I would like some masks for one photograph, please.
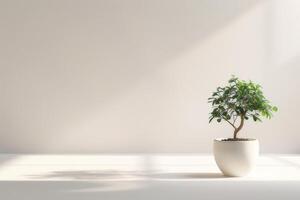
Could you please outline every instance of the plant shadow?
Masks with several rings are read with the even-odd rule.
[[[194,173],[156,173],[151,176],[152,178],[163,179],[183,179],[181,180],[188,179],[195,179],[193,180],[200,179],[216,179],[229,178],[220,173],[214,172],[196,172]]]
[[[160,172],[149,173],[140,171],[128,171],[106,170],[100,170],[102,171],[97,170],[93,171],[94,170],[78,170],[76,171],[54,171],[47,174],[35,175],[30,175],[27,177],[34,179],[57,179],[80,180],[121,180],[144,179],[157,179],[161,180],[168,179],[183,179],[181,180],[187,179],[191,180],[192,179],[217,179],[228,178],[221,173],[211,172],[192,173],[174,172],[171,173],[169,172],[166,173]]]
[[[59,179],[78,180],[113,180],[128,179],[132,179],[137,178],[141,176],[141,172],[135,171],[128,171],[108,170],[72,170],[70,171],[53,171],[49,173],[45,174],[37,175],[30,175],[27,177],[34,179]]]

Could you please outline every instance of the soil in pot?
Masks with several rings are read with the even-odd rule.
[[[221,140],[222,141],[252,141],[257,139],[247,138],[226,138]]]

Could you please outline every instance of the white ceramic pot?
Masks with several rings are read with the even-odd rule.
[[[250,139],[242,141],[224,141],[224,139],[215,139],[213,147],[215,160],[219,168],[225,176],[244,176],[250,173],[253,168],[255,167],[257,158],[259,153],[259,143],[257,139]]]

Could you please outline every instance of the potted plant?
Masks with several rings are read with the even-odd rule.
[[[257,139],[247,138],[242,138],[238,137],[240,132],[244,125],[245,121],[251,119],[256,122],[260,122],[262,116],[269,119],[272,117],[272,113],[277,111],[277,107],[270,105],[269,101],[264,96],[260,85],[250,81],[239,80],[238,78],[233,76],[228,82],[228,85],[224,87],[218,87],[217,89],[208,100],[212,107],[209,119],[209,123],[215,119],[218,122],[226,121],[234,130],[232,138],[225,138],[215,139],[213,145],[215,161],[224,175],[229,176],[243,176],[248,174],[252,170],[255,165],[255,162],[259,152],[259,144]]]

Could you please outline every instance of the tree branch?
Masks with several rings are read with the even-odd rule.
[[[233,123],[235,126],[236,119],[237,121],[238,116],[235,116],[234,119]]]
[[[237,139],[237,133],[242,129],[244,124],[245,114],[243,114],[239,117],[241,117],[241,121],[239,126],[235,129],[234,134],[234,139]]]
[[[223,119],[229,123],[236,131],[237,127],[235,127],[235,125],[231,122],[228,120],[224,118]]]

